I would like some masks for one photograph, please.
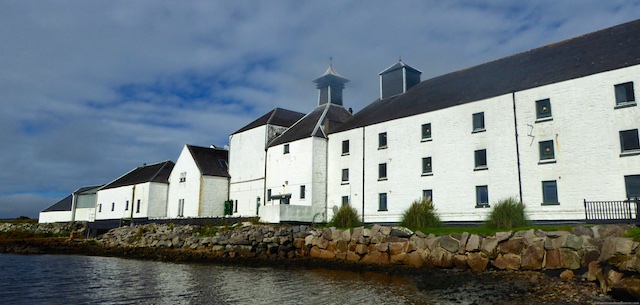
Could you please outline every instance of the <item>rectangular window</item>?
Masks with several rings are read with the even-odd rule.
[[[342,196],[342,206],[346,206],[349,205],[349,196]]]
[[[427,198],[428,199],[432,202],[433,202],[433,199],[432,190],[423,190],[422,195],[423,198]]]
[[[625,178],[626,197],[630,199],[640,199],[640,175],[631,175],[623,177]]]
[[[379,176],[378,180],[386,180],[387,178],[387,164],[385,163],[381,163],[383,164],[379,164]]]
[[[421,130],[421,138],[423,141],[431,139],[431,123],[426,123],[428,124],[423,124]]]
[[[184,172],[182,172],[181,171],[180,176],[179,182],[181,183],[186,181],[186,174],[188,173]]]
[[[349,153],[349,140],[344,140],[346,141],[342,141],[342,155],[348,155]]]
[[[128,209],[129,202],[127,199],[125,207],[125,211],[129,210]]]
[[[383,133],[379,133],[378,141],[379,139],[379,144],[378,148],[381,149],[387,148],[387,133],[385,132]]]
[[[484,185],[485,186],[476,186],[476,207],[489,207],[488,186]]]
[[[485,129],[484,112],[479,112],[481,113],[477,113],[473,114],[473,132],[484,131]]]
[[[349,181],[349,169],[342,169],[342,175],[341,179],[342,183],[348,183]]]
[[[543,201],[542,205],[555,205],[559,204],[558,200],[557,187],[557,183],[554,179],[554,181],[543,181],[542,183]]]
[[[179,199],[178,206],[178,212],[177,216],[179,217],[183,217],[184,211],[184,199]]]
[[[379,193],[379,211],[387,211],[387,193]]]
[[[640,141],[639,136],[638,129],[634,129],[632,130],[620,131],[620,135],[621,149],[622,153],[633,151],[640,150]]]
[[[547,141],[543,141],[539,142],[539,151],[540,161],[544,161],[553,160],[555,159],[554,150],[553,140],[549,140]]]
[[[273,190],[269,189],[267,191],[267,201],[271,201],[272,199],[272,191]]]
[[[102,204],[98,204],[98,212],[100,213],[102,209]]]
[[[487,163],[486,149],[481,149],[483,150],[477,150],[474,152],[475,164],[475,170],[481,170],[486,169],[488,168]]]
[[[238,202],[239,201],[235,200],[234,209],[234,213],[237,213],[238,211]]]
[[[115,202],[112,202],[112,204],[111,211],[115,211]]]
[[[428,175],[432,174],[432,157],[425,157],[427,158],[422,158],[422,175]]]
[[[284,147],[284,152],[282,153],[287,154],[291,151],[290,150],[289,144],[285,144]]]
[[[539,119],[543,119],[550,118],[552,115],[551,108],[550,99],[542,99],[544,100],[540,100],[536,101],[536,118]]]
[[[615,89],[616,105],[633,104],[634,104],[635,101],[634,90],[633,82],[628,82],[621,84],[615,85]]]
[[[306,186],[305,185],[301,185],[300,188],[300,199],[305,199],[306,193],[305,195],[306,190]]]
[[[141,200],[139,198],[137,201],[136,209],[136,213],[140,213],[141,204]]]

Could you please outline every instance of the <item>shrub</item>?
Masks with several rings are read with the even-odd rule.
[[[331,225],[342,228],[355,227],[361,226],[362,224],[360,217],[358,214],[357,210],[349,205],[343,205],[333,216],[331,220]]]
[[[441,226],[441,221],[435,210],[430,198],[421,198],[423,199],[415,200],[409,208],[404,213],[400,225],[405,227],[412,228],[420,228],[437,227]]]
[[[525,209],[525,205],[516,198],[514,197],[499,200],[494,206],[488,217],[487,221],[485,222],[486,226],[491,228],[510,229],[517,227],[521,227],[529,225],[529,221]]]

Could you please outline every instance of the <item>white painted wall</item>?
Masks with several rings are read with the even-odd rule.
[[[215,216],[224,216],[224,203],[228,198],[228,193],[229,179],[225,177],[206,176],[202,176],[201,207],[199,215],[204,217]]]
[[[264,125],[243,132],[230,135],[229,166],[230,182],[228,198],[238,202],[238,214],[241,215],[253,216],[257,215],[256,206],[256,202],[258,197],[264,202],[265,191],[264,188],[265,154],[265,147],[267,127]]]
[[[49,212],[40,212],[39,214],[38,223],[48,223],[63,222],[67,222],[71,221],[71,211],[51,211]],[[79,220],[77,221],[81,221],[83,220]]]
[[[178,204],[180,199],[184,199],[184,209],[183,217],[196,217],[200,216],[199,212],[200,204],[201,176],[200,172],[186,144],[183,148],[169,177],[169,191],[166,214],[168,218],[178,218]],[[181,182],[180,179],[182,173],[186,173],[185,181]]]
[[[168,185],[164,183],[150,182],[135,185],[135,199],[133,203],[133,217],[136,218],[150,217],[151,218],[166,217],[167,205]],[[133,190],[133,185],[114,188],[99,190],[97,194],[97,203],[95,220],[112,219],[131,218],[131,206]],[[140,200],[140,212],[137,211],[137,201]],[[126,210],[126,202],[129,201],[129,208]],[[115,203],[115,208],[112,212],[112,203]],[[102,203],[102,209],[99,208]]]

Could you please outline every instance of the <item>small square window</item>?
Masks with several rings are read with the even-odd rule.
[[[476,132],[485,130],[484,112],[479,112],[481,113],[477,113],[473,114],[473,132]]]
[[[620,133],[621,149],[622,153],[633,151],[640,150],[640,143],[638,129],[632,129],[634,130],[630,130],[620,131]]]
[[[306,187],[305,185],[301,185],[300,188],[300,199],[305,199],[306,193]]]
[[[474,152],[475,164],[475,169],[477,170],[488,169],[487,164],[486,149],[481,149],[483,150],[477,150]]]
[[[427,175],[432,174],[432,157],[425,157],[427,158],[422,158],[422,173],[423,175]]]
[[[379,211],[387,211],[387,193],[379,193]]]
[[[433,199],[432,190],[423,190],[422,197],[428,199],[432,202],[433,202]]]
[[[179,182],[181,183],[186,181],[186,174],[188,173],[184,172],[181,172],[180,175]]]
[[[554,160],[555,159],[554,150],[553,140],[548,140],[550,141],[543,141],[539,142],[539,147],[540,161],[550,160]]]
[[[488,186],[484,185],[486,186],[476,186],[476,207],[489,207]]]
[[[387,133],[385,132],[383,133],[379,133],[379,138],[378,136],[379,144],[378,148],[380,149],[387,148]]]
[[[349,154],[349,140],[344,140],[346,141],[342,141],[342,155],[346,155]]]
[[[626,194],[627,198],[632,199],[639,199],[640,197],[640,175],[630,175],[624,177],[625,179],[625,184]]]
[[[634,89],[633,82],[628,82],[621,84],[615,85],[616,106],[617,105],[621,105],[625,104],[634,103],[635,102]]]
[[[379,176],[378,180],[386,180],[387,178],[387,164],[385,163],[381,163],[383,164],[379,164]]]
[[[544,100],[540,100],[536,101],[536,118],[538,119],[542,119],[549,118],[552,116],[550,99],[542,99]]]
[[[431,123],[426,123],[428,124],[423,124],[421,130],[421,138],[422,140],[426,140],[431,139]]]
[[[543,181],[542,183],[543,199],[543,205],[555,205],[559,204],[558,201],[557,187],[557,183],[554,179],[554,181]]]
[[[290,152],[290,148],[289,144],[285,144],[284,147],[284,152],[282,153],[287,154]]]
[[[348,183],[349,179],[349,169],[342,169],[342,174],[341,179],[342,183]]]
[[[349,196],[342,196],[342,206],[346,206],[349,205]]]

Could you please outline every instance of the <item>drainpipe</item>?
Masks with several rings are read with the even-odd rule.
[[[77,195],[75,191],[73,194],[72,192],[72,205],[71,210],[72,214],[71,217],[71,221],[72,223],[75,222],[76,215],[77,201]]]
[[[362,220],[363,224],[365,221],[365,169],[365,128],[363,125],[362,130],[363,130],[362,143],[362,162],[363,166],[362,171]]]
[[[516,105],[515,92],[512,92],[512,100],[513,106],[515,139],[516,148],[517,162],[518,179],[519,193],[519,199],[522,204],[523,198],[522,186],[521,169],[520,154],[519,149],[518,128],[517,130],[518,125],[517,120]]]
[[[130,214],[131,222],[131,226],[133,226],[133,216],[135,204],[135,185],[132,186],[132,191],[131,210]]]

